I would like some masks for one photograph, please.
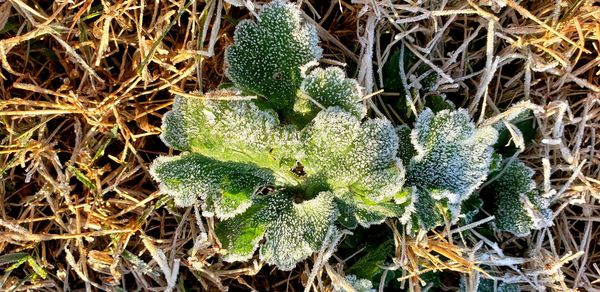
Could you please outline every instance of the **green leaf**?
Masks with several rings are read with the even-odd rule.
[[[272,222],[271,228],[268,229],[265,235],[265,243],[260,250],[260,257],[268,263],[278,266],[282,270],[291,270],[296,264],[320,249],[330,227],[333,227],[333,223],[337,214],[331,193],[324,192],[319,194],[316,198],[296,204],[289,200],[280,203],[277,209],[281,211],[280,215]]]
[[[293,177],[289,173],[296,161],[294,157],[299,147],[299,139],[297,130],[293,127],[280,125],[277,114],[271,110],[262,111],[250,100],[202,100],[180,97],[176,97],[173,109],[164,116],[162,138],[165,143],[176,149],[196,152],[216,159],[223,160],[254,163],[260,167],[270,168],[284,179],[294,181]],[[227,98],[240,93],[235,91],[221,90],[207,94],[211,98]]]
[[[404,182],[404,169],[400,160],[396,158],[398,146],[398,138],[395,130],[389,121],[381,119],[366,120],[363,124],[353,115],[337,107],[332,107],[320,112],[312,122],[301,132],[301,138],[304,144],[304,155],[301,160],[307,175],[320,177],[329,184],[330,189],[349,188],[352,192],[365,197],[373,201],[379,201],[391,197],[400,192]]]
[[[410,92],[407,92],[402,82],[400,72],[400,66],[401,49],[396,49],[390,56],[383,67],[383,85],[386,92],[396,92],[401,94],[392,98],[387,98],[383,97],[384,102],[390,104],[403,121],[414,121],[414,115],[407,102],[407,95],[414,95]],[[405,49],[403,59],[405,75],[406,73],[408,78],[411,70],[419,60],[409,49]],[[425,92],[429,92],[436,83],[438,76],[434,71],[432,71],[419,81],[421,86],[421,91]],[[431,69],[427,64],[421,64],[412,71],[413,76],[419,77]],[[426,106],[437,110],[438,99],[425,98]],[[451,103],[445,101],[446,105]]]
[[[408,165],[413,157],[417,154],[416,150],[412,144],[411,139],[411,130],[407,125],[402,125],[398,127],[397,126],[396,130],[399,140],[398,154],[397,155],[402,161],[404,165]]]
[[[136,271],[140,271],[145,275],[149,275],[153,277],[159,277],[160,275],[157,271],[153,270],[153,268],[136,255],[132,253],[127,250],[123,250],[122,254],[121,252],[121,257],[127,261],[134,267]]]
[[[70,172],[75,176],[77,180],[78,180],[82,183],[89,189],[95,189],[95,184],[86,176],[80,170],[73,166],[68,166],[67,169]]]
[[[219,218],[229,218],[242,212],[252,204],[252,199],[258,188],[274,183],[275,179],[271,171],[251,164],[219,161],[196,153],[186,153],[180,156],[170,157],[158,157],[151,166],[151,174],[160,184],[161,191],[173,197],[177,206],[190,206],[199,198],[204,201],[203,208],[205,215],[213,213]]]
[[[354,291],[359,292],[374,292],[377,290],[373,288],[373,284],[370,280],[366,279],[360,279],[355,275],[346,275],[345,279],[354,289]],[[347,292],[347,290],[342,288],[336,288],[332,291],[337,292]]]
[[[271,222],[269,211],[274,211],[267,206],[270,202],[263,198],[258,198],[254,204],[242,214],[227,220],[221,222],[216,226],[215,231],[223,247],[228,252],[221,257],[226,261],[232,262],[235,261],[244,261],[250,259],[258,247],[258,243],[263,238],[265,233]]]
[[[455,109],[455,105],[450,101],[445,99],[443,96],[439,95],[432,95],[425,97],[425,107],[430,109],[435,113],[439,112],[443,110],[453,110]]]
[[[355,263],[346,270],[346,274],[353,274],[360,278],[368,279],[375,282],[379,282],[379,279],[383,271],[382,268],[385,264],[389,256],[393,255],[394,251],[394,240],[388,240],[379,244],[365,248],[366,254],[363,256]]]
[[[18,253],[14,253],[2,255],[0,255],[0,265],[1,265],[18,262],[25,262],[30,256],[29,254],[20,252]]]
[[[96,145],[100,145],[99,146],[92,159],[93,162],[104,155],[105,151],[112,141],[118,137],[118,125],[115,125],[111,130],[108,135],[103,136],[99,143]]]
[[[300,16],[300,11],[295,5],[282,0],[276,0],[264,6],[256,22],[248,20],[242,21],[237,25],[234,35],[234,44],[226,49],[226,74],[239,88],[265,97],[267,105],[275,110],[290,109],[294,102],[302,81],[301,67],[307,63],[317,61],[321,56],[322,50],[319,46],[319,40],[314,26],[304,23]]]
[[[495,225],[498,230],[509,232],[517,236],[525,236],[529,234],[531,229],[538,229],[545,226],[551,225],[552,213],[547,207],[548,203],[541,193],[535,190],[535,183],[532,179],[534,172],[533,170],[520,161],[509,162],[505,168],[491,174],[492,181],[480,193],[482,197],[493,199],[493,213],[495,217]]]
[[[483,205],[483,202],[479,196],[475,194],[474,194],[462,202],[461,207],[461,213],[464,214],[463,221],[464,224],[468,224],[473,223],[475,218],[479,212]]]
[[[281,270],[287,271],[293,269],[297,263],[303,260],[319,249],[322,245],[328,230],[332,227],[337,214],[331,193],[323,192],[314,198],[300,203],[294,203],[294,198],[285,193],[279,192],[256,198],[254,205],[242,214],[218,224],[216,230],[217,235],[227,253],[223,258],[227,261],[239,261],[249,259],[257,248],[263,236],[265,240],[260,250],[260,258],[269,264],[275,265]]]
[[[32,268],[35,273],[43,279],[46,279],[47,275],[46,271],[31,257],[30,256],[27,260],[28,265]]]
[[[510,117],[509,123],[513,124],[516,127],[515,131],[517,135],[521,135],[525,146],[531,143],[536,133],[536,126],[532,109],[526,109],[513,116]],[[498,130],[498,140],[494,145],[498,152],[502,153],[506,156],[512,156],[518,149],[513,140],[511,134],[505,124],[501,121],[492,125]]]
[[[417,224],[412,227],[419,227],[426,230],[429,230],[444,223],[443,210],[442,204],[441,204],[432,197],[431,192],[420,190],[417,188],[413,188],[412,197],[414,201],[415,216],[413,220],[417,220]]]
[[[405,90],[400,77],[400,63],[401,51],[399,49],[392,53],[383,68],[384,75],[383,81],[385,92],[400,92],[403,97],[405,94]],[[405,73],[409,74],[409,71],[419,60],[409,49],[405,49],[403,59]],[[438,75],[434,72],[430,72],[420,81],[423,90],[427,91],[430,90],[437,80]],[[427,64],[421,64],[416,69],[414,73],[417,77],[421,76],[431,69]]]
[[[456,111],[444,110],[435,114],[430,109],[426,109],[419,115],[411,135],[412,142],[417,152],[416,156],[412,158],[407,168],[407,179],[410,185],[418,187],[425,191],[436,190],[430,194],[434,200],[447,200],[450,205],[458,205],[478,188],[486,178],[492,158],[493,150],[491,146],[497,140],[497,132],[492,127],[478,128],[472,123],[466,110],[460,109]],[[456,216],[458,207],[448,206]]]
[[[359,224],[365,228],[375,224],[382,224],[387,218],[394,217],[400,217],[404,214],[405,210],[404,206],[391,201],[375,202],[364,197],[356,195],[347,191],[341,190],[335,192],[336,196],[335,202],[336,201],[340,214],[338,218],[338,221],[347,228],[354,229]]]
[[[297,99],[294,109],[298,116],[297,118],[307,121],[312,120],[321,109],[316,103],[326,108],[328,107],[337,106],[351,113],[360,119],[364,117],[367,111],[366,107],[361,100],[362,98],[362,89],[355,79],[346,78],[344,71],[336,67],[330,67],[325,69],[317,68],[311,71],[305,78],[302,83],[301,88],[304,94]]]

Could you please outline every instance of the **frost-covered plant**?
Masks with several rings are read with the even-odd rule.
[[[491,177],[497,177],[481,191],[481,197],[489,197],[494,201],[493,210],[495,218],[495,225],[498,230],[509,232],[517,236],[524,236],[529,234],[531,229],[539,229],[551,225],[552,211],[548,209],[549,199],[544,197],[540,191],[535,189],[536,185],[532,178],[534,171],[530,168],[520,161],[509,161],[506,167],[491,174]]]
[[[177,156],[157,158],[151,166],[151,174],[160,184],[161,191],[171,196],[176,206],[187,207],[199,202],[203,216],[216,218],[215,233],[221,243],[222,259],[226,261],[248,261],[258,249],[260,259],[283,270],[289,270],[318,250],[341,228],[368,227],[394,217],[408,226],[430,229],[447,221],[454,222],[461,215],[461,204],[475,193],[494,166],[492,145],[496,142],[497,133],[493,126],[476,127],[465,110],[444,106],[438,113],[424,108],[411,130],[407,125],[395,127],[386,119],[368,117],[361,86],[338,68],[315,68],[321,53],[314,27],[303,22],[297,7],[282,0],[276,0],[262,7],[257,21],[244,20],[237,26],[233,45],[226,50],[226,71],[234,87],[206,93],[202,99],[176,96],[173,109],[164,115],[161,137],[165,144],[183,153]],[[509,203],[524,196],[490,192],[493,196]],[[530,196],[528,202],[536,206],[537,201]],[[503,181],[501,176],[488,187]]]
[[[163,192],[172,196],[177,206],[189,206],[200,200],[203,216],[213,216],[220,220],[215,229],[223,250],[223,260],[240,261],[250,259],[258,248],[261,260],[287,271],[320,248],[328,233],[336,232],[336,218],[345,227],[368,226],[403,214],[404,207],[399,204],[405,174],[401,161],[397,157],[398,139],[394,126],[385,119],[365,119],[366,108],[362,102],[362,89],[355,80],[346,77],[343,71],[337,68],[315,69],[308,71],[319,57],[321,50],[313,27],[302,22],[297,7],[284,1],[275,1],[264,6],[257,22],[243,21],[236,28],[234,45],[227,49],[227,73],[234,84],[233,88],[207,93],[204,99],[176,97],[173,109],[164,116],[162,139],[168,145],[185,153],[178,156],[157,158],[150,169]],[[249,94],[259,96],[253,100],[238,98]]]
[[[435,113],[426,108],[418,117],[410,134],[407,127],[401,127],[397,130],[402,140],[399,155],[405,162],[407,166],[407,183],[412,186],[412,197],[417,211],[416,216],[420,225],[427,229],[443,223],[444,216],[450,216],[449,221],[454,220],[459,215],[461,203],[471,195],[486,179],[492,159],[493,150],[492,146],[497,138],[497,131],[492,127],[477,128],[471,121],[467,112],[463,108],[456,111],[445,110]]]
[[[345,278],[346,282],[357,292],[374,292],[377,290],[373,288],[373,285],[371,281],[367,279],[360,279],[355,275],[347,275]],[[347,292],[348,290],[343,287],[340,287],[333,290],[335,292]]]
[[[314,26],[305,23],[301,20],[299,10],[291,4],[278,0],[271,3],[263,8],[257,21],[246,20],[238,23],[234,36],[234,44],[227,49],[226,54],[227,67],[226,72],[227,76],[241,89],[264,97],[268,106],[277,110],[290,109],[293,103],[302,82],[302,76],[301,67],[310,62],[316,62],[321,56],[322,50],[319,46],[319,40]]]

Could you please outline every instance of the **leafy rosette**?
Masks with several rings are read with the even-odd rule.
[[[454,221],[460,210],[461,202],[470,196],[486,179],[492,159],[493,150],[492,146],[497,138],[497,131],[492,127],[477,128],[472,122],[466,110],[443,110],[434,114],[430,109],[425,109],[418,117],[410,136],[411,143],[416,154],[409,162],[407,166],[407,183],[415,188],[412,195],[421,227],[429,228],[442,223],[442,218],[447,215]],[[404,148],[398,155],[404,159],[411,155],[406,141],[399,142]],[[403,139],[407,138],[406,128],[401,128],[397,130]],[[448,210],[450,214],[444,214],[443,209]]]
[[[474,193],[492,170],[497,178],[489,182],[485,194],[497,201],[496,226],[500,229],[520,234],[543,225],[549,212],[544,198],[533,191],[530,172],[520,164],[501,167],[500,155],[493,156],[493,147],[498,135],[493,123],[477,129],[464,109],[455,110],[440,97],[430,102],[436,110],[425,109],[417,118],[413,129],[406,126],[395,128],[388,120],[367,118],[362,89],[356,80],[348,78],[340,68],[311,69],[321,55],[315,28],[303,22],[298,7],[281,0],[277,0],[263,6],[257,21],[243,20],[236,29],[233,45],[226,51],[227,75],[234,83],[231,89],[209,92],[197,98],[176,96],[172,110],[164,115],[161,138],[166,144],[184,153],[173,157],[159,157],[151,166],[151,174],[159,183],[161,191],[171,196],[177,206],[189,206],[201,201],[202,215],[216,217],[215,228],[224,261],[247,261],[258,251],[260,259],[283,270],[289,270],[321,248],[329,235],[334,234],[341,225],[345,228],[367,227],[384,222],[387,218],[399,218],[401,223],[430,229],[445,222],[455,222],[463,204],[465,221],[471,221],[482,203]]]
[[[256,22],[248,20],[242,21],[237,25],[234,36],[234,44],[226,50],[226,74],[240,89],[265,97],[267,106],[276,110],[289,110],[293,105],[302,81],[302,72],[301,67],[310,62],[316,62],[321,56],[322,50],[319,46],[319,40],[314,26],[304,23],[301,18],[299,9],[293,4],[280,0],[276,0],[264,6]]]
[[[481,192],[482,198],[490,198],[493,203],[493,213],[495,217],[495,225],[498,230],[509,232],[517,236],[525,236],[529,234],[531,229],[538,229],[552,225],[552,211],[548,208],[549,200],[543,196],[541,192],[535,189],[536,185],[532,177],[535,172],[520,161],[509,161],[505,167],[491,174],[492,180]]]

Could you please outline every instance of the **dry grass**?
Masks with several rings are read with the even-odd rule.
[[[327,249],[291,273],[278,272],[256,260],[248,264],[227,264],[218,260],[219,244],[213,233],[213,220],[200,217],[196,208],[176,209],[159,195],[146,167],[158,154],[170,153],[158,138],[161,115],[170,107],[173,92],[214,89],[223,80],[223,51],[232,41],[232,31],[238,19],[252,16],[246,9],[234,8],[220,1],[37,1],[11,0],[0,3],[0,194],[0,253],[20,265],[9,272],[7,263],[0,284],[4,290],[109,290],[220,289],[299,290],[309,280],[314,290],[329,290],[331,285],[346,285],[341,275],[343,261],[328,259]],[[390,225],[397,244],[397,264],[388,269],[404,268],[406,288],[421,290],[419,275],[427,269],[479,273],[479,264],[492,268],[482,273],[533,289],[551,288],[559,291],[600,289],[600,206],[600,54],[600,2],[588,0],[523,1],[505,0],[406,1],[370,0],[320,2],[304,0],[305,15],[316,23],[326,51],[324,63],[346,64],[372,96],[367,100],[375,112],[393,119],[397,116],[382,100],[400,93],[380,92],[381,65],[390,57],[389,40],[414,53],[441,77],[432,92],[460,99],[479,122],[519,100],[529,99],[543,108],[536,116],[539,128],[535,141],[521,157],[538,170],[537,183],[556,198],[554,225],[521,240],[497,234],[497,244],[467,227],[408,238]],[[413,69],[402,73],[405,87],[413,89],[409,98],[415,106],[423,102]]]

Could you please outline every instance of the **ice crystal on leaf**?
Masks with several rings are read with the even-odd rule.
[[[387,218],[400,217],[404,214],[405,210],[404,206],[393,201],[374,202],[365,197],[356,195],[346,190],[338,190],[335,192],[336,196],[336,201],[340,214],[338,220],[344,226],[351,229],[355,228],[360,225],[366,228],[371,225],[383,223]]]
[[[226,52],[226,59],[227,65],[226,74],[236,85],[242,89],[265,97],[269,106],[275,110],[288,109],[293,105],[302,81],[301,66],[318,60],[323,50],[318,46],[319,41],[314,26],[306,24],[301,20],[299,9],[286,1],[276,0],[264,6],[256,22],[247,20],[241,22],[237,25],[234,36],[234,45],[229,47]]]
[[[283,192],[279,192],[257,198],[254,205],[244,213],[240,215],[222,222],[216,228],[217,235],[227,253],[223,258],[228,261],[239,261],[249,259],[257,248],[260,240],[266,239],[260,250],[260,258],[270,264],[276,265],[280,269],[285,271],[293,269],[298,262],[303,260],[320,248],[329,229],[333,228],[333,223],[337,214],[332,194],[328,192],[322,192],[316,197],[298,204],[293,202],[293,197]]]
[[[280,125],[277,114],[269,110],[261,110],[250,100],[199,100],[183,97],[176,97],[172,110],[166,114],[163,120],[163,130],[162,137],[163,141],[175,149],[195,152],[218,159],[252,163],[275,170],[282,169],[281,173],[292,167],[299,141],[296,129],[290,126],[284,126]],[[284,166],[280,165],[286,163],[290,165]]]
[[[433,199],[438,200],[446,199],[450,205],[457,205],[471,194],[486,179],[493,152],[492,144],[497,140],[497,132],[492,127],[478,128],[472,123],[466,110],[460,109],[456,111],[444,110],[436,114],[426,108],[418,117],[411,135],[412,142],[418,155],[414,156],[407,167],[408,179],[410,184],[426,190],[436,190],[430,193]]]
[[[415,187],[412,192],[412,200],[414,200],[414,207],[415,211],[413,219],[415,224],[414,227],[420,227],[426,230],[431,229],[444,223],[444,221],[442,205],[437,202],[428,191],[423,190]]]
[[[163,192],[171,195],[178,206],[190,206],[199,198],[203,200],[203,208],[205,215],[214,213],[219,218],[226,218],[231,217],[242,212],[251,205],[254,194],[259,187],[272,184],[275,180],[271,171],[250,164],[231,162],[222,162],[194,153],[187,153],[180,156],[170,157],[161,157],[155,160],[151,167],[151,173],[156,180],[160,181],[160,187]]]
[[[234,83],[232,89],[209,92],[198,98],[176,96],[172,110],[164,115],[161,139],[170,146],[184,153],[179,156],[157,158],[151,167],[151,174],[159,182],[161,191],[170,195],[178,206],[189,206],[201,199],[203,215],[217,217],[215,232],[221,244],[223,259],[227,261],[249,260],[258,250],[260,259],[283,270],[291,270],[300,262],[321,248],[329,232],[335,232],[336,220],[345,228],[367,227],[384,222],[388,218],[398,218],[401,224],[428,229],[457,218],[462,204],[485,180],[491,168],[500,169],[499,158],[492,164],[493,145],[498,137],[492,123],[477,129],[465,109],[454,110],[442,97],[431,98],[430,104],[439,112],[426,109],[419,115],[412,130],[407,125],[396,128],[388,120],[366,118],[366,108],[362,101],[362,90],[356,80],[348,79],[340,68],[314,69],[307,71],[322,56],[315,28],[302,21],[298,7],[283,0],[276,0],[264,5],[256,21],[243,20],[236,28],[233,45],[226,50],[226,74]],[[535,195],[529,185],[521,187],[521,182],[530,182],[531,174],[508,167],[509,180],[502,175],[485,189],[497,202],[496,226],[519,235],[530,228],[543,225],[548,214],[543,197]],[[361,280],[359,287],[370,290],[370,282]],[[409,187],[405,188],[405,169]],[[506,226],[518,226],[515,231]]]
[[[306,120],[311,120],[322,109],[318,106],[327,107],[337,106],[361,119],[366,115],[366,106],[361,102],[362,94],[362,90],[358,83],[355,79],[346,78],[344,71],[336,67],[330,67],[325,69],[318,68],[311,71],[305,78],[301,85],[301,89],[303,93],[297,100],[294,106],[295,111],[299,114]]]
[[[404,182],[404,169],[400,160],[396,158],[398,143],[398,138],[394,128],[389,121],[381,119],[374,119],[368,120],[361,124],[360,120],[352,114],[337,107],[332,107],[320,112],[315,118],[301,133],[301,138],[304,145],[304,156],[301,160],[307,175],[322,177],[331,189],[348,188],[354,193],[365,196],[370,200],[377,201],[392,197],[400,191]]]
[[[373,284],[370,280],[366,279],[360,279],[355,275],[350,274],[352,275],[347,275],[345,278],[348,283],[356,292],[374,292],[377,290],[373,288]],[[337,292],[348,292],[348,290],[343,287],[337,287],[332,291]]]
[[[535,183],[532,179],[534,172],[533,170],[520,161],[509,162],[506,167],[490,175],[494,180],[482,190],[481,197],[491,197],[494,203],[494,208],[495,224],[497,229],[511,233],[517,236],[525,236],[529,234],[531,229],[537,229],[548,226],[551,222],[552,218],[552,212],[547,208],[548,202],[539,191],[535,190]]]

